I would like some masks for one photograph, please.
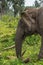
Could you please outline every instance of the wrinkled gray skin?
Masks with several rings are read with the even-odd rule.
[[[21,13],[21,18],[18,24],[16,35],[15,42],[16,52],[17,58],[20,58],[21,57],[22,45],[23,40],[27,37],[25,36],[27,36],[37,33],[35,34],[40,34],[42,38],[41,41],[42,39],[41,44],[41,46],[40,51],[38,56],[38,60],[39,59],[43,58],[43,8],[27,8],[26,10]]]

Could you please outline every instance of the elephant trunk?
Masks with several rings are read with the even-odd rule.
[[[22,28],[18,26],[18,28],[16,34],[15,42],[16,54],[17,58],[20,58],[21,56],[22,46],[22,42],[24,37],[23,36],[24,33]]]

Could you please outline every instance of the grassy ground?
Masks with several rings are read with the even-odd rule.
[[[16,58],[15,48],[3,51],[2,50],[7,47],[11,46],[15,44],[15,40],[14,42],[15,38],[15,35],[18,22],[19,18],[18,17],[14,18],[13,16],[11,17],[12,16],[9,17],[8,15],[4,15],[4,17],[3,15],[0,21],[0,65],[43,65],[43,59],[42,59],[39,61],[37,61],[38,56],[40,48],[41,41],[41,37],[38,35],[33,35],[29,37],[27,37],[23,43],[22,50],[22,51],[26,50],[25,54],[23,55],[23,59],[26,59],[28,57],[32,60],[26,64],[24,63],[22,63],[22,61]]]

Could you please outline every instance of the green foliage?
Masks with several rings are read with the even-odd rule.
[[[4,13],[8,11],[8,7],[7,2],[6,0],[0,0],[1,1],[0,6],[1,6],[0,9],[1,13]]]
[[[35,7],[39,7],[40,5],[37,0],[35,0]]]
[[[14,47],[13,49],[11,49],[3,51],[1,51],[5,48],[15,44],[15,37],[17,26],[19,19],[19,17],[15,17],[15,18],[12,16],[5,15],[1,17],[3,18],[0,20],[0,65],[43,65],[43,59],[39,61],[37,61],[38,56],[37,58],[40,48],[41,38],[39,35],[34,35],[26,37],[25,41],[23,42],[22,51],[22,53],[25,49],[26,51],[24,55],[23,54],[23,59],[24,59],[28,57],[32,59],[31,60],[30,62],[26,64],[21,61],[21,60],[16,58],[16,55]],[[9,58],[10,58],[10,59],[9,60]]]
[[[17,14],[22,12],[24,5],[24,0],[17,0],[13,1],[16,3],[13,4],[14,12],[14,16],[18,15]]]
[[[14,16],[16,16],[19,12],[20,14],[24,7],[24,0],[7,0],[9,3],[10,4],[12,5],[13,3],[13,5],[12,8],[13,6],[12,11],[14,8]]]
[[[10,6],[11,8],[11,10],[14,14],[15,17],[19,12],[20,14],[24,7],[24,0],[0,0],[1,1],[0,5],[0,7],[1,5],[0,10],[2,14],[4,13],[8,13],[6,12],[10,11]]]
[[[40,36],[35,34],[35,35],[30,36],[26,38],[26,41],[28,45],[34,45],[38,43],[40,39]]]

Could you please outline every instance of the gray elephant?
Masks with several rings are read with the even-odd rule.
[[[23,41],[26,37],[27,36],[34,34],[40,34],[42,38],[41,41],[42,39],[41,44],[41,46],[40,51],[38,56],[38,60],[39,59],[43,58],[43,7],[39,8],[28,8],[24,10],[21,14],[21,18],[18,24],[16,35],[15,42],[16,52],[17,58],[19,58],[23,55],[21,55],[22,47],[22,43]]]

